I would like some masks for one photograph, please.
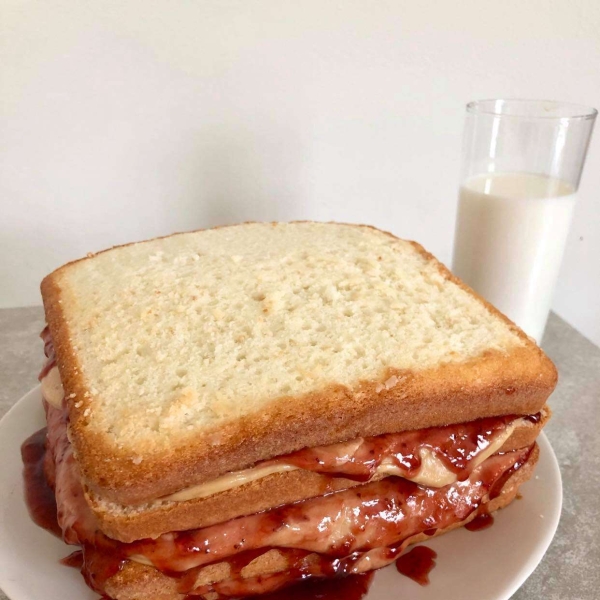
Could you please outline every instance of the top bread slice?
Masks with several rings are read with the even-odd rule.
[[[42,280],[42,296],[70,414],[70,435],[86,486],[103,499],[129,505],[140,504],[262,460],[307,447],[378,434],[468,421],[487,416],[538,412],[557,382],[555,366],[523,332],[456,278],[420,246],[367,226],[302,222],[298,223],[252,223],[176,235],[114,248],[64,266]]]

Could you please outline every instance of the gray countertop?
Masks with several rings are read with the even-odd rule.
[[[517,600],[592,600],[600,596],[600,495],[597,490],[600,479],[600,350],[558,317],[552,314],[543,344],[545,350],[558,367],[560,378],[559,384],[550,402],[554,415],[546,430],[560,463],[564,488],[564,500],[562,517],[556,537],[541,564],[513,598]],[[42,360],[42,344],[38,337],[44,323],[42,308],[0,309],[0,418],[21,397],[37,384],[37,376]],[[0,600],[7,599],[0,590]]]

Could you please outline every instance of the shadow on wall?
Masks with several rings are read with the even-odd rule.
[[[310,193],[310,183],[304,178],[307,167],[307,147],[293,132],[271,126],[256,129],[228,126],[213,126],[196,131],[191,146],[187,151],[184,164],[172,170],[173,174],[181,173],[185,187],[179,197],[183,199],[178,203],[175,227],[185,230],[217,226],[252,220],[265,221],[311,218]]]

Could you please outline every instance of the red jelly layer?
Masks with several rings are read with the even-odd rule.
[[[414,536],[422,532],[431,533],[465,519],[485,501],[497,482],[516,470],[527,460],[529,449],[493,456],[475,469],[467,479],[439,489],[426,488],[401,478],[390,477],[383,480],[201,529],[163,535],[156,539],[124,544],[111,539],[100,532],[83,496],[77,469],[67,437],[64,413],[48,406],[49,435],[48,444],[56,463],[57,520],[67,542],[83,546],[83,571],[90,586],[102,593],[106,579],[115,574],[129,557],[142,554],[164,573],[178,578],[181,593],[205,593],[212,590],[223,596],[242,596],[270,591],[299,579],[357,573],[392,562]],[[242,569],[259,556],[276,547],[286,559],[288,567],[285,572],[255,579],[243,577]],[[230,562],[231,572],[229,579],[200,588],[194,588],[196,572],[209,563]],[[38,460],[42,460],[43,436],[39,436]]]
[[[417,474],[421,466],[421,449],[428,449],[451,471],[461,478],[467,475],[475,458],[487,449],[496,438],[506,430],[506,426],[520,417],[511,415],[480,419],[472,422],[405,432],[388,434],[357,440],[347,443],[304,449],[260,464],[273,464],[282,463],[291,464],[299,468],[333,476],[347,478],[365,482],[370,480],[375,474],[377,469],[384,461],[398,469],[403,476],[411,478]]]

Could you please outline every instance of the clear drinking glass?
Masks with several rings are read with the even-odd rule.
[[[461,183],[454,245],[453,272],[504,313],[539,343],[543,334],[569,230],[576,195],[597,110],[572,104],[546,101],[496,99],[468,103],[463,145]]]

